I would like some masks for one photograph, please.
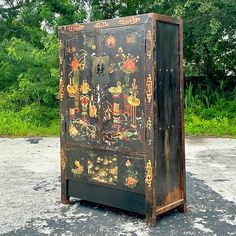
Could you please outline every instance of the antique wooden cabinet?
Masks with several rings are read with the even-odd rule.
[[[61,111],[61,193],[62,203],[69,203],[69,197],[74,197],[131,211],[146,215],[147,223],[155,224],[157,215],[176,208],[184,212],[186,208],[183,115],[183,103],[182,99],[183,87],[182,62],[182,21],[154,13],[81,24],[63,26],[59,28],[60,91]]]

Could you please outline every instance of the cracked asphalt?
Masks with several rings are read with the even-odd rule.
[[[103,236],[108,235],[118,236],[175,235],[236,235],[236,139],[206,138],[186,138],[186,147],[187,189],[188,211],[185,215],[176,211],[167,214],[157,219],[156,227],[148,227],[141,216],[124,211],[74,199],[70,205],[60,205],[60,175],[59,152],[59,138],[20,138],[14,139],[0,138],[0,235],[7,235],[99,235]]]

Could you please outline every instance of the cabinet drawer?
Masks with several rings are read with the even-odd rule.
[[[66,171],[67,173],[67,178],[75,181],[92,183],[114,188],[122,189],[127,191],[143,193],[144,191],[144,160],[142,155],[135,157],[128,155],[124,155],[119,153],[101,150],[75,149],[70,149],[66,151],[67,160],[68,160]]]

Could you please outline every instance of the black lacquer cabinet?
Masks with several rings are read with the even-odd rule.
[[[69,198],[74,197],[139,213],[145,215],[148,223],[155,224],[156,216],[177,207],[182,212],[186,211],[183,111],[182,38],[182,21],[162,15],[152,13],[87,23],[63,26],[59,28],[60,97],[61,107],[61,193],[62,203],[69,203]]]

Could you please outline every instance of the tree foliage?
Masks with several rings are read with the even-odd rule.
[[[0,2],[0,88],[2,99],[1,104],[3,109],[7,107],[16,111],[24,111],[31,107],[58,108],[58,59],[57,26],[62,25],[83,22],[89,20],[95,20],[154,12],[182,18],[184,22],[184,63],[186,76],[202,76],[203,80],[199,82],[202,87],[207,86],[213,88],[221,86],[223,93],[229,90],[233,91],[236,84],[235,76],[236,70],[236,0],[211,0],[207,1],[183,0],[176,1],[172,0],[151,0],[147,1],[139,0],[83,0],[79,1],[69,0],[6,0]]]

